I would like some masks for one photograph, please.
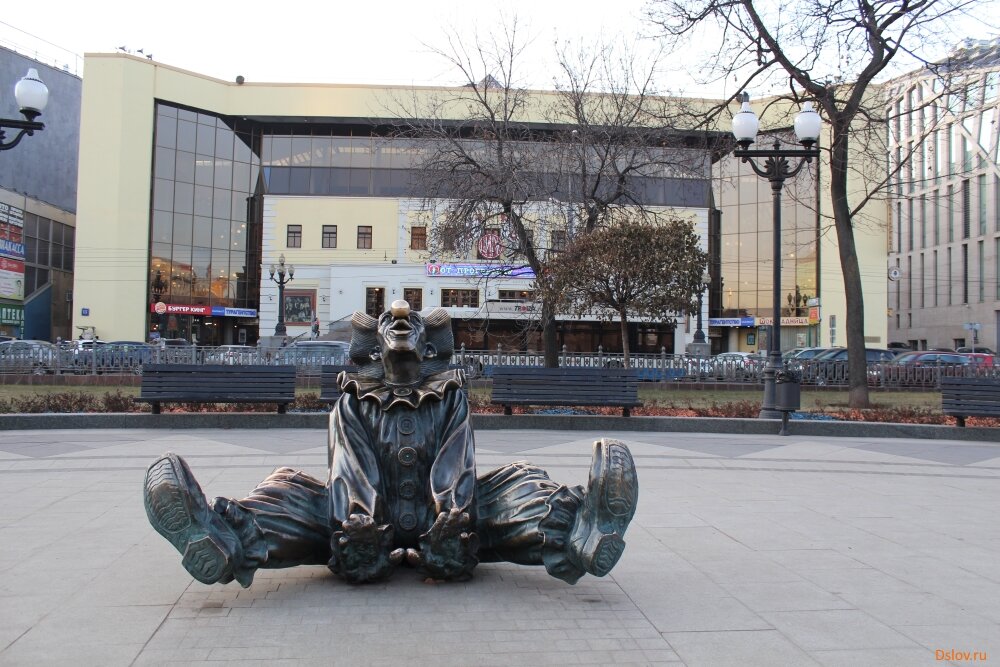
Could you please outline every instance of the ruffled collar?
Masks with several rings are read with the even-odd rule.
[[[427,377],[417,384],[408,386],[389,386],[380,378],[373,378],[343,371],[338,377],[338,383],[343,392],[349,392],[357,396],[359,400],[370,400],[378,402],[383,410],[388,410],[398,404],[403,404],[411,408],[416,408],[427,399],[442,400],[445,392],[452,388],[461,388],[465,383],[465,374],[462,368],[444,371]]]

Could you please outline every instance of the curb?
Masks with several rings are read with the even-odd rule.
[[[206,413],[169,413],[157,415],[145,413],[56,413],[0,415],[0,430],[85,429],[239,429],[243,428],[326,429],[330,413]],[[523,415],[473,414],[470,419],[474,429],[488,430],[630,431],[759,435],[778,435],[782,421],[775,419],[753,419],[686,417],[627,417],[592,415]],[[870,438],[892,438],[1000,442],[1000,428],[994,428],[867,422],[789,420],[785,437],[804,436]]]

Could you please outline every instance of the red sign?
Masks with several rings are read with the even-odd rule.
[[[480,257],[484,259],[496,259],[500,257],[502,250],[502,241],[500,235],[494,232],[488,232],[482,235],[477,243],[477,250]]]
[[[212,315],[211,306],[195,305],[166,304],[162,302],[158,302],[155,304],[150,304],[150,311],[161,315],[165,313],[173,314],[196,315]]]

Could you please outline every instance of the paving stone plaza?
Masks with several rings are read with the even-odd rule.
[[[470,583],[426,584],[413,570],[401,569],[386,583],[350,587],[321,566],[259,571],[252,587],[200,585],[182,568],[179,555],[147,524],[141,488],[146,466],[166,450],[184,455],[208,495],[242,497],[276,466],[292,466],[322,478],[327,468],[323,429],[83,429],[0,432],[0,665],[138,665],[179,663],[298,665],[538,665],[543,664],[878,665],[1000,664],[1000,444],[968,441],[685,433],[483,430],[476,433],[478,464],[481,472],[520,458],[539,464],[564,484],[586,483],[592,440],[608,435],[629,444],[639,469],[640,500],[621,561],[605,579],[588,576],[572,587],[538,569],[508,564],[481,564]]]

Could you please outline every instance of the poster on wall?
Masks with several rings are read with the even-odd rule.
[[[284,300],[285,320],[286,324],[291,324],[312,325],[314,315],[316,308],[316,290],[290,290],[286,289],[284,293]]]
[[[16,300],[24,300],[24,262],[21,260],[15,260],[4,257],[0,257],[0,298],[4,298]]]

